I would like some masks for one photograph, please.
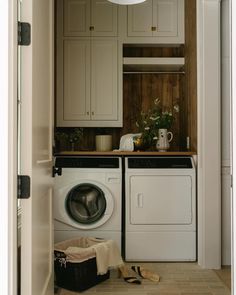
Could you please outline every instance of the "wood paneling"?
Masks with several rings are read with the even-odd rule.
[[[157,156],[161,155],[166,156],[189,156],[197,154],[194,152],[190,152],[182,151],[184,152],[174,151],[161,152],[155,151],[136,151],[132,152],[124,151],[116,151],[102,152],[92,151],[88,152],[84,151],[63,151],[57,154],[55,154],[60,156],[63,155],[68,155],[91,156],[128,156],[132,155],[137,156],[137,155],[148,156]]]
[[[75,150],[90,151],[96,150],[95,149],[95,137],[96,135],[107,134],[111,134],[112,136],[112,143],[113,149],[117,149],[119,146],[121,128],[83,128],[83,136],[80,142],[76,144],[75,145]],[[68,143],[63,140],[59,141],[56,142],[55,153],[66,150],[68,151],[71,150],[71,144]],[[60,127],[56,128],[57,131],[61,131],[66,133],[70,131],[72,128],[67,127],[59,128]]]
[[[182,79],[180,74],[131,74],[127,75],[124,75],[123,81],[124,85],[124,94],[123,92],[124,100],[124,127],[121,131],[121,134],[140,131],[136,127],[135,123],[141,111],[146,111],[151,108],[153,103],[154,99],[159,98],[161,105],[164,110],[172,110],[174,105],[180,105],[180,100],[184,98],[181,97],[182,90],[184,85],[181,85]],[[180,147],[180,118],[180,113],[175,113],[175,120],[171,130],[174,134],[174,138],[171,144],[172,147]]]
[[[197,55],[196,24],[196,0],[186,0],[185,3],[185,60],[186,64],[185,68],[186,76],[185,88],[186,106],[185,104],[186,109],[185,114],[188,114],[188,116],[185,120],[184,125],[187,126],[187,130],[186,134],[190,137],[190,149],[193,151],[197,151]]]
[[[126,57],[184,57],[184,45],[180,45],[175,47],[171,46],[157,46],[151,45],[153,46],[148,46],[142,47],[144,46],[139,46],[125,45],[123,49],[123,56]]]

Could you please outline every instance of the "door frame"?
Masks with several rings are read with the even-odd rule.
[[[236,201],[235,203],[236,197],[236,139],[236,82],[235,84],[236,78],[236,53],[235,55],[236,49],[236,3],[234,0],[230,0],[230,13],[231,19],[230,17],[231,29],[231,53],[230,51],[231,59],[231,117],[231,137],[232,135],[231,141],[232,147],[231,152],[232,162],[232,166],[231,170],[232,174],[232,188],[231,211],[232,218],[231,235],[232,235],[231,242],[231,259],[232,263],[231,272],[231,276],[232,284],[231,282],[232,290],[232,294],[236,294]]]
[[[198,120],[198,173],[198,263],[202,268],[217,269],[221,269],[221,130],[221,50],[221,41],[220,37],[221,27],[220,15],[221,9],[221,0],[196,0],[197,8],[197,72]]]
[[[216,88],[214,82],[219,82],[219,76],[214,74],[220,70],[220,58],[218,49],[216,54],[211,56],[207,55],[209,49],[206,44],[215,50],[220,48],[219,39],[219,31],[220,19],[219,12],[220,0],[197,0],[198,8],[197,22],[198,32],[198,100],[199,104],[198,113],[198,119],[199,153],[198,157],[199,165],[198,176],[201,180],[198,185],[199,205],[199,211],[203,222],[198,223],[199,255],[199,263],[202,267],[211,268],[219,268],[220,264],[220,247],[221,241],[220,228],[220,187],[214,188],[215,182],[212,184],[213,178],[216,182],[220,176],[220,164],[219,133],[210,143],[207,137],[210,130],[216,129],[220,121],[220,114],[217,112],[213,119],[215,124],[206,119],[206,113],[210,104],[204,105],[204,96],[213,101],[212,94],[216,96],[216,105],[217,111],[219,107],[220,89]],[[2,41],[0,49],[0,81],[1,97],[0,120],[1,132],[2,138],[8,139],[0,143],[0,151],[1,168],[0,172],[1,186],[0,185],[1,194],[9,197],[1,199],[1,210],[6,214],[0,214],[0,225],[5,228],[0,233],[0,252],[7,254],[3,256],[4,260],[0,265],[0,278],[4,278],[1,283],[1,289],[4,294],[16,295],[16,268],[16,244],[17,230],[16,214],[17,210],[16,191],[17,183],[16,170],[17,157],[16,153],[17,133],[16,135],[17,83],[17,46],[16,42],[17,22],[17,10],[16,1],[12,0],[4,1],[0,1],[0,34],[2,37]],[[217,151],[214,155],[215,162],[210,161],[210,164],[205,162],[206,158],[212,150],[212,146],[217,147]],[[207,39],[207,35],[213,30],[216,34],[216,40],[211,44]],[[212,75],[211,84],[207,85],[201,77],[206,77],[206,73]],[[207,248],[211,245],[215,248],[214,254],[208,258]],[[209,171],[214,171],[214,177],[210,179],[203,179]],[[206,239],[212,236],[211,229],[212,225],[214,230],[213,239]],[[212,207],[211,201],[214,196],[216,204]],[[236,174],[234,171],[234,181],[235,185]],[[214,17],[208,18],[212,12]],[[207,141],[207,147],[203,146]],[[213,66],[209,68],[209,63]],[[234,254],[236,250],[234,247]],[[235,31],[233,31],[235,37]]]
[[[0,237],[1,241],[0,246],[0,251],[2,259],[0,266],[0,278],[1,292],[4,294],[13,295],[17,295],[17,197],[17,119],[17,46],[16,42],[17,38],[17,1],[12,0],[4,1],[0,1],[0,33],[1,37],[0,56],[0,83],[1,97],[0,120],[1,136],[2,140],[0,146],[0,161],[1,165],[0,174],[0,195],[5,197],[1,198],[1,203],[0,226],[1,224]]]

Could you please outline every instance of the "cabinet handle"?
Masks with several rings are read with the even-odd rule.
[[[89,111],[87,111],[87,115],[89,115]]]
[[[137,197],[136,202],[137,202],[136,205],[138,208],[143,208],[143,194],[142,193],[138,193],[136,197]]]
[[[151,28],[152,31],[156,31],[158,29],[154,26],[152,27]]]
[[[92,112],[92,115],[94,115],[94,112]]]
[[[92,31],[94,30],[94,26],[90,26],[89,28],[91,32]]]

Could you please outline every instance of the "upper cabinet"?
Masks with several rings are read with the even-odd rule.
[[[140,4],[128,7],[128,36],[152,36],[153,18],[153,9],[152,0],[146,0],[146,1]]]
[[[56,90],[57,126],[60,127],[122,127],[122,44],[118,42],[117,31],[117,6],[112,4],[105,0],[57,0],[57,44],[56,48],[57,66],[56,78],[57,84]]]
[[[64,40],[64,54],[63,95],[58,94],[58,126],[63,126],[98,127],[96,126],[104,127],[115,126],[120,123],[118,121],[118,80],[117,69],[118,65],[117,54],[117,41],[113,40],[94,40],[91,42],[88,40],[73,40]]]
[[[136,5],[132,5],[128,7],[128,18],[127,39],[133,43],[143,43],[151,42],[167,44],[168,43],[184,43],[184,0],[146,0],[145,2]]]
[[[57,103],[59,108],[58,113],[58,120],[59,124],[64,125],[68,122],[75,121],[79,121],[90,120],[90,74],[91,70],[90,57],[90,51],[91,45],[89,40],[64,40],[64,58],[63,62],[64,66],[63,81],[63,95],[58,94],[58,99]]]
[[[64,28],[63,28],[65,36],[79,36],[88,37],[92,36],[101,37],[107,36],[109,37],[113,37],[117,36],[117,32],[118,24],[117,26],[118,15],[117,6],[106,0],[65,0],[64,3]]]
[[[108,120],[116,122],[118,119],[118,54],[117,41],[113,40],[93,40],[91,48],[91,101],[91,120],[103,121],[105,122]]]

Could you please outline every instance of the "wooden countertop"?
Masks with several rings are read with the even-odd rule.
[[[189,156],[196,155],[196,152],[188,151],[170,151],[166,152],[148,151],[136,151],[132,152],[122,151],[99,152],[95,151],[61,151],[63,152],[55,153],[55,156],[66,156],[64,155],[73,156],[162,156],[160,155],[167,156]]]

